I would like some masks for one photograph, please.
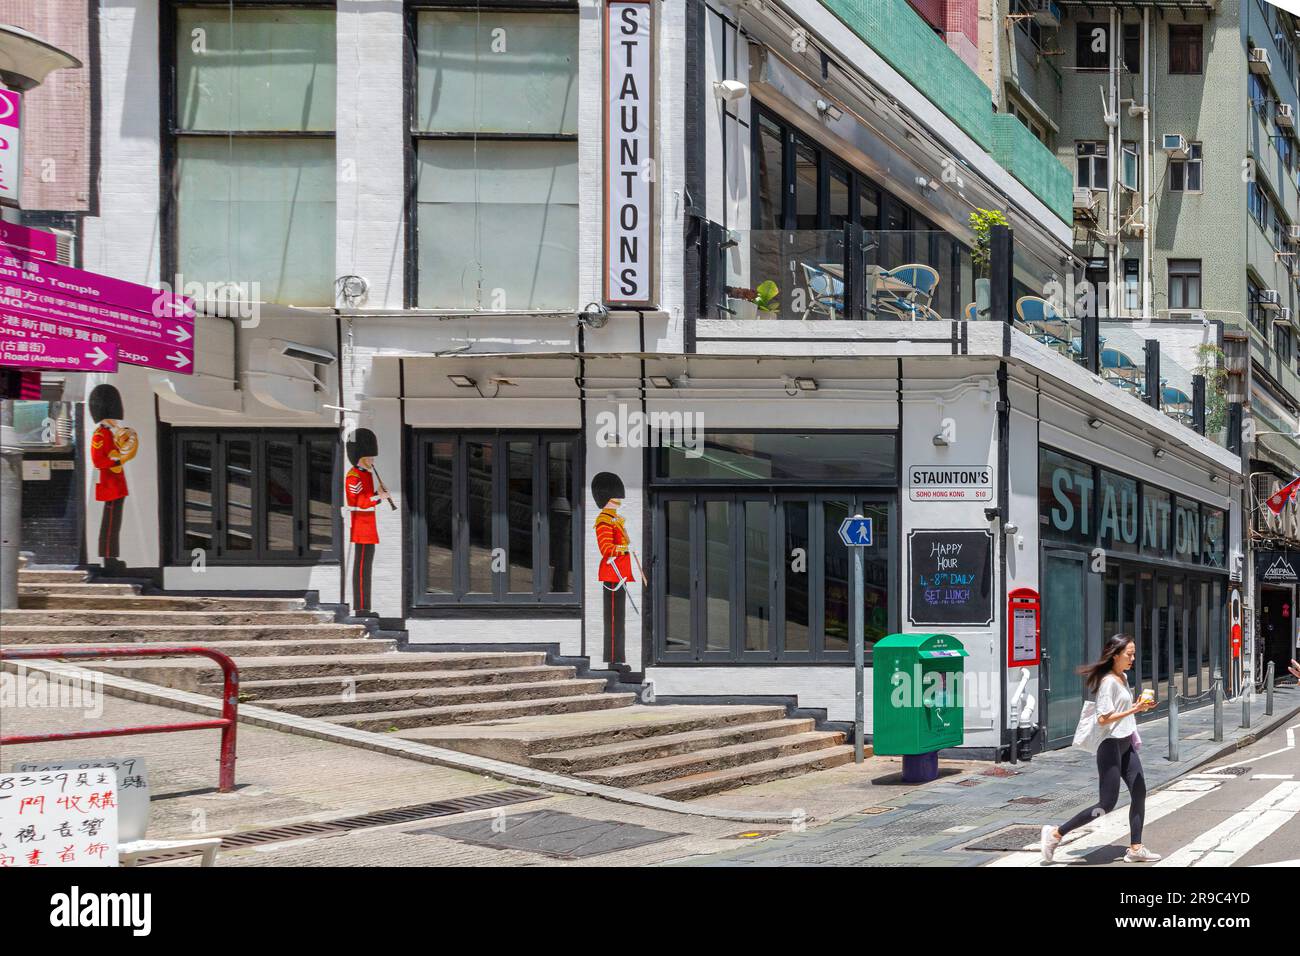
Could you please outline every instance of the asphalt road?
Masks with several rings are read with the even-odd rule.
[[[1123,805],[1097,823],[1070,834],[1057,851],[1054,865],[1144,867],[1300,866],[1300,721],[1289,721],[1271,733],[1229,757],[1213,763],[1148,796],[1144,843],[1164,858],[1157,864],[1128,864],[1122,859],[1128,844],[1128,805]],[[1037,849],[1005,855],[989,865],[996,866],[1046,866]]]

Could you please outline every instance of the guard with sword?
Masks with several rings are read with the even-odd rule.
[[[625,495],[624,485],[620,477],[610,472],[601,472],[594,477],[591,486],[593,498],[600,510],[593,525],[601,558],[598,574],[602,589],[602,603],[604,622],[604,649],[608,663],[625,663],[625,600],[632,603],[634,613],[640,613],[630,594],[630,586],[635,582],[632,565],[635,558],[625,526],[625,519],[618,512]]]
[[[346,508],[351,512],[350,540],[352,544],[352,606],[354,614],[371,616],[371,584],[375,547],[379,541],[374,510],[380,501],[387,501],[391,509],[395,510],[396,506],[378,474],[375,463],[378,452],[377,436],[371,429],[358,428],[346,446],[347,457],[352,465],[345,477]]]

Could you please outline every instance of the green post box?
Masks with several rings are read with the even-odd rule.
[[[892,634],[876,642],[873,651],[873,753],[880,755],[904,755],[904,780],[917,783],[937,777],[937,751],[961,745],[964,740],[963,684],[964,660],[968,655],[961,642],[948,634]]]

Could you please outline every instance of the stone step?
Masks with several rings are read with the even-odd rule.
[[[315,640],[352,638],[362,640],[367,633],[364,627],[356,625],[311,623],[294,625],[258,625],[217,627],[178,625],[125,627],[65,626],[51,628],[30,626],[12,627],[7,625],[0,627],[0,641],[10,645],[37,643],[73,644],[87,642],[102,643],[171,643],[221,645],[227,642]]]
[[[24,589],[19,597],[19,606],[24,609],[71,610],[95,609],[108,610],[203,611],[305,610],[306,604],[302,598],[235,598],[219,596],[202,596],[115,594],[102,595],[88,594],[64,594],[54,595],[29,593]]]
[[[86,571],[77,569],[34,569],[28,568],[19,570],[18,580],[20,585],[31,584],[75,584],[88,582],[89,576]]]
[[[19,581],[19,593],[23,596],[35,596],[39,595],[54,596],[125,596],[134,595],[139,592],[139,585],[123,583],[29,583]]]
[[[741,787],[835,767],[853,761],[853,745],[842,744],[805,753],[800,753],[666,780],[637,787],[640,792],[675,800],[689,800]]]
[[[678,720],[658,721],[651,723],[629,721],[625,724],[558,731],[530,742],[527,751],[529,758],[536,754],[575,750],[584,748],[645,740],[650,737],[750,723],[758,723],[786,718],[784,707],[771,705],[740,705],[696,708],[690,716]],[[657,708],[648,708],[652,715]]]
[[[270,701],[287,698],[336,695],[344,683],[358,693],[453,686],[457,687],[530,683],[545,683],[574,679],[575,667],[544,666],[498,669],[434,669],[378,673],[360,672],[355,674],[241,681],[241,690],[257,701]]]
[[[368,653],[396,652],[396,641],[384,639],[368,639],[363,642],[355,639],[283,640],[208,642],[192,642],[200,646],[210,647],[236,659],[264,657],[273,658],[289,656],[346,655],[355,654],[360,646]],[[149,646],[145,644],[84,643],[80,644],[30,644],[8,647],[13,650],[35,651],[52,650],[81,650]],[[95,666],[98,658],[68,658],[71,662],[87,666]],[[206,658],[192,658],[203,663],[191,666],[214,667]],[[166,686],[177,686],[167,682]],[[149,661],[156,666],[158,662]]]
[[[635,702],[636,695],[632,693],[600,693],[519,701],[502,701],[421,708],[362,715],[341,715],[322,718],[327,721],[366,730],[380,732],[490,720],[498,720],[542,714],[619,708],[629,706]]]
[[[837,732],[808,731],[769,739],[749,741],[582,772],[577,775],[590,781],[626,788],[633,788],[670,780],[827,749],[844,744],[844,734]]]
[[[815,721],[809,718],[748,723],[652,736],[642,739],[599,745],[564,751],[537,754],[529,759],[530,765],[556,773],[575,774],[631,763],[636,763],[709,749],[811,732],[815,727]]]
[[[360,714],[494,702],[512,702],[600,694],[605,685],[604,679],[574,679],[519,684],[430,687],[361,693],[355,693],[350,701],[342,699],[342,695],[287,698],[267,701],[267,706],[308,717]]]
[[[385,650],[387,643],[377,646],[378,641],[368,640],[363,643],[351,643],[351,649],[374,649],[374,653],[301,654],[293,657],[260,657],[234,656],[235,666],[239,667],[240,688],[261,680],[284,680],[288,683],[319,679],[338,681],[356,674],[384,675],[388,672],[426,672],[431,675],[454,675],[472,671],[446,670],[446,654],[399,653],[397,649]],[[125,658],[99,664],[100,669],[127,678],[215,696],[221,694],[221,671],[207,659],[195,657],[171,657],[167,658]],[[507,667],[531,666],[546,655],[540,652],[475,654],[472,659],[500,658]]]
[[[69,626],[126,627],[169,624],[173,625],[214,627],[260,625],[313,624],[334,624],[334,615],[326,611],[295,610],[251,611],[172,611],[83,609],[79,610],[7,610],[3,612],[3,625],[18,627],[58,627]]]

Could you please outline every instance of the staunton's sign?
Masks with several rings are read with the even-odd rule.
[[[604,277],[603,298],[607,304],[647,308],[655,304],[653,257],[655,154],[653,118],[653,6],[650,0],[608,0],[605,12],[605,48],[604,95],[605,129]]]

